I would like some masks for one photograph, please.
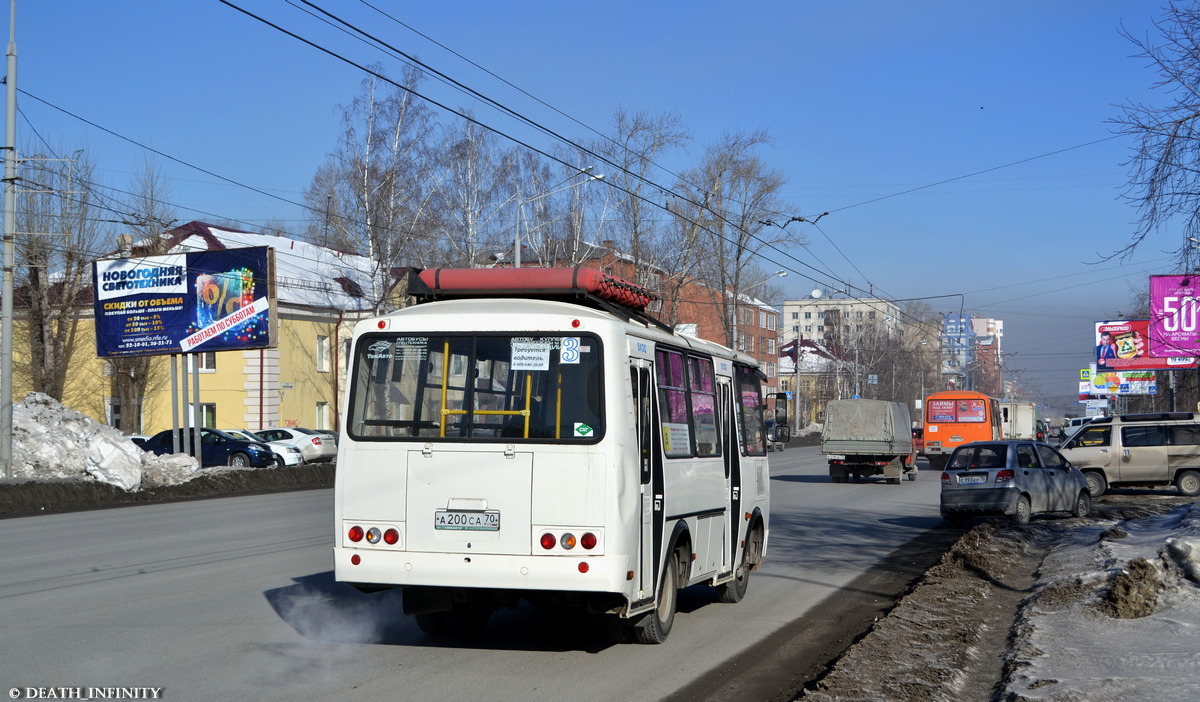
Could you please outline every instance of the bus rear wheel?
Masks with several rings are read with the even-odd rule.
[[[634,631],[637,643],[648,644],[659,644],[665,641],[671,630],[676,612],[678,588],[678,579],[679,567],[677,554],[673,552],[667,561],[659,588],[656,607],[636,623]]]

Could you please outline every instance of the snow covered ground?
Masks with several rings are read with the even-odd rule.
[[[13,406],[13,473],[16,480],[91,480],[108,483],[127,491],[158,487],[186,482],[200,474],[196,459],[186,455],[159,456],[142,450],[118,430],[98,423],[86,415],[67,408],[45,394],[31,393]]]
[[[1131,700],[1190,701],[1200,699],[1200,502],[1191,502],[1163,515],[1131,520],[1094,522],[1066,531],[1042,563],[1037,591],[1026,603],[1018,618],[1010,659],[1014,664],[1007,689],[1012,700],[1061,700],[1099,702]]]

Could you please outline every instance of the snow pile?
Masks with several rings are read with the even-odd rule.
[[[1200,502],[1192,502],[1164,515],[1119,522],[1110,520],[1068,531],[1043,562],[1038,590],[1024,605],[1009,654],[1008,700],[1085,700],[1099,702],[1139,699],[1172,700],[1200,700],[1200,554]]]
[[[13,477],[36,480],[95,480],[113,485],[127,491],[136,491],[142,487],[154,487],[185,482],[196,476],[199,467],[195,459],[187,455],[159,456],[143,451],[117,429],[100,424],[83,414],[65,407],[49,396],[39,393],[32,393],[13,405]]]

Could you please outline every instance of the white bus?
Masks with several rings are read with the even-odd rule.
[[[429,269],[409,274],[409,290],[422,304],[360,322],[355,329],[335,486],[335,578],[366,592],[402,585],[404,608],[428,634],[465,634],[480,631],[496,608],[517,606],[519,600],[582,608],[597,615],[615,641],[661,643],[673,626],[678,588],[703,583],[716,587],[723,602],[741,601],[751,572],[762,562],[768,541],[769,485],[761,379],[755,359],[710,342],[674,334],[642,312],[650,296],[626,282],[587,268],[534,269]],[[776,419],[787,441],[786,402],[777,402]]]

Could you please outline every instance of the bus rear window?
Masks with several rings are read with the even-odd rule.
[[[985,400],[971,399],[930,399],[928,403],[928,423],[950,422],[981,423],[987,421],[987,406]]]
[[[347,425],[349,435],[357,439],[437,439],[479,441],[547,441],[592,442],[604,435],[601,351],[599,339],[585,336],[525,336],[509,334],[454,335],[378,334],[361,338],[355,351]]]

